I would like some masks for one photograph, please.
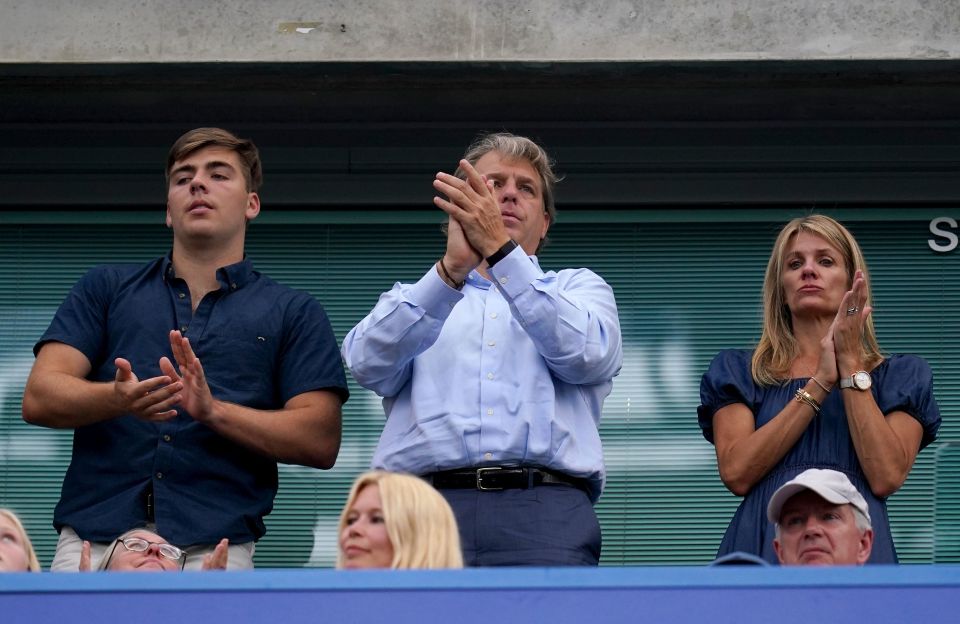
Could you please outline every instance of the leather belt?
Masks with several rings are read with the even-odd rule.
[[[511,466],[492,466],[476,468],[451,470],[426,475],[422,477],[438,489],[475,489],[483,491],[497,491],[507,489],[527,489],[542,485],[567,485],[587,491],[586,480],[538,468]]]

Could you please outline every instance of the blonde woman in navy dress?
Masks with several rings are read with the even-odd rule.
[[[913,355],[882,355],[875,337],[867,266],[857,242],[843,225],[821,214],[791,220],[780,232],[769,260],[764,283],[764,324],[761,338],[755,350],[724,350],[716,356],[702,380],[699,422],[706,439],[715,445],[721,480],[732,493],[744,497],[722,540],[718,555],[739,551],[754,553],[773,563],[777,561],[772,545],[774,530],[763,512],[771,495],[781,485],[808,468],[828,468],[844,472],[867,499],[875,531],[875,543],[869,563],[894,563],[898,560],[890,532],[885,500],[903,485],[920,450],[936,438],[941,418],[932,390],[932,374],[926,361]]]

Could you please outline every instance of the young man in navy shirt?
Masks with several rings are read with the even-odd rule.
[[[230,541],[230,568],[252,568],[253,543],[265,533],[263,517],[270,512],[277,489],[277,461],[328,469],[335,463],[341,437],[341,405],[349,396],[334,336],[323,307],[311,295],[288,288],[257,272],[244,252],[246,227],[260,212],[261,163],[255,145],[219,128],[198,128],[183,135],[171,148],[167,163],[167,225],[174,233],[171,253],[143,265],[110,265],[93,268],[72,289],[34,349],[37,358],[24,391],[23,416],[27,423],[74,430],[73,454],[53,520],[60,536],[52,570],[77,570],[83,539],[93,543],[92,566],[116,536],[136,526],[147,526],[184,549],[198,566],[223,537]]]

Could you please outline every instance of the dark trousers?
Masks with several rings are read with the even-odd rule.
[[[565,566],[576,565],[597,566],[601,549],[601,531],[595,511],[586,493],[575,487],[563,485],[543,485],[529,489],[508,489],[497,491],[481,491],[474,489],[445,489],[439,490],[450,504],[456,516],[460,532],[465,564],[472,567],[487,566]]]

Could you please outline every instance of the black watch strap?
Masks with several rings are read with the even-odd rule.
[[[518,244],[511,239],[506,242],[503,246],[485,259],[488,267],[492,267],[519,246]]]

